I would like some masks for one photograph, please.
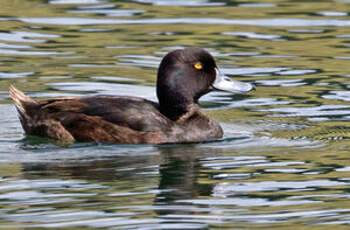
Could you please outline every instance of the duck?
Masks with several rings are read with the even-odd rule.
[[[218,122],[210,118],[200,109],[199,100],[203,95],[215,90],[224,91],[234,94],[242,94],[255,89],[254,84],[234,80],[221,73],[212,55],[203,48],[190,47],[182,49],[173,50],[164,56],[158,68],[156,87],[158,102],[135,96],[118,96],[102,95],[53,98],[41,101],[34,100],[12,85],[9,89],[9,93],[14,102],[18,112],[20,121],[26,135],[50,138],[63,143],[86,142],[128,144],[152,144],[191,143],[207,141],[222,138],[223,130]]]

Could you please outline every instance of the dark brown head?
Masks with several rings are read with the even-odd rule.
[[[254,88],[253,85],[232,80],[220,74],[216,65],[214,58],[206,51],[200,48],[185,48],[187,49],[176,50],[169,53],[164,57],[159,66],[157,84],[157,94],[160,106],[160,111],[169,118],[175,120],[188,111],[189,104],[197,103],[200,97],[214,89],[227,91],[235,93],[242,93],[247,92]]]

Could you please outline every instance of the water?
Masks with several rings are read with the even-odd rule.
[[[0,228],[7,229],[213,229],[348,229],[350,224],[350,141],[349,66],[350,32],[349,1],[223,1],[196,0],[190,1],[142,0],[128,1],[96,0],[18,0],[8,1],[2,0],[0,11],[0,141]],[[156,100],[154,89],[156,70],[162,57],[171,50],[190,46],[207,48],[215,57],[223,73],[240,80],[255,83],[258,91],[244,95],[232,95],[220,92],[211,93],[201,100],[206,113],[220,122],[226,132],[223,139],[211,142],[181,145],[124,145],[77,143],[70,146],[60,146],[47,139],[24,136],[14,107],[8,96],[8,87],[12,83],[31,96],[40,99],[54,97],[105,94],[134,95]]]

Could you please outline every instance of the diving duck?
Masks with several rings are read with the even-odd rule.
[[[65,143],[80,142],[106,142],[124,144],[154,144],[200,142],[223,137],[223,131],[218,122],[210,118],[201,111],[199,104],[200,97],[214,90],[219,90],[234,93],[245,93],[254,89],[252,84],[234,80],[221,74],[213,57],[206,50],[199,48],[186,48],[172,51],[163,58],[158,70],[156,90],[159,103],[139,97],[127,96],[108,96],[104,95],[92,96],[55,98],[44,101],[35,101],[13,86],[9,89],[10,97],[14,100],[22,126],[26,134],[51,138]]]

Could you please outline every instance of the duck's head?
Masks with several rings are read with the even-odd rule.
[[[206,51],[200,48],[186,48],[172,51],[165,56],[161,62],[158,70],[157,87],[157,94],[160,106],[160,111],[170,119],[175,120],[188,111],[189,104],[198,103],[199,98],[210,91],[217,90],[225,91],[233,93],[245,93],[254,89],[253,84],[233,80],[221,74],[217,66],[213,57]]]

